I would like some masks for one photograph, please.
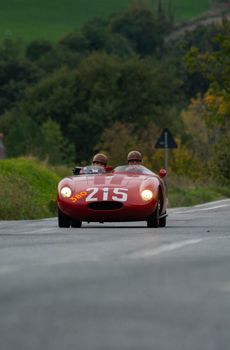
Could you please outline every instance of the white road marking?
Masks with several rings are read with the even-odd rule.
[[[179,214],[192,213],[202,211],[206,211],[213,210],[226,207],[229,207],[230,205],[226,204],[228,205],[221,205],[207,208],[203,208],[191,209],[182,211],[174,212],[174,214]]]
[[[216,201],[208,202],[201,204],[196,205],[193,207],[200,207],[214,205],[223,203],[228,202],[230,205],[230,199],[229,198],[225,199]]]
[[[149,258],[158,255],[174,251],[175,250],[181,249],[190,245],[193,245],[198,244],[209,239],[210,238],[203,238],[201,239],[195,239],[182,241],[169,244],[160,246],[160,247],[150,250],[147,251],[137,252],[130,255],[130,258]]]

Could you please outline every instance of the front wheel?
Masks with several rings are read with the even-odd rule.
[[[159,226],[161,227],[165,227],[166,225],[166,216],[165,216],[159,219]]]
[[[147,227],[149,228],[151,228],[155,227],[153,228],[159,227],[160,220],[159,216],[160,208],[160,201],[158,200],[156,208],[152,215],[147,219]]]
[[[71,227],[76,228],[77,228],[81,227],[82,223],[81,221],[73,220],[71,220]]]
[[[59,207],[58,209],[58,226],[61,228],[69,228],[70,226],[70,221],[71,221],[70,217],[61,211]]]

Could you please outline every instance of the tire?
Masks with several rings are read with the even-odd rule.
[[[160,221],[159,217],[160,205],[160,201],[158,200],[156,208],[152,215],[147,219],[147,227],[150,228],[155,228],[159,227],[159,223]]]
[[[69,216],[68,216],[59,209],[61,208],[58,208],[58,226],[61,228],[69,228],[70,226],[70,224],[71,220]]]
[[[75,220],[71,220],[71,227],[76,228],[80,228],[82,224],[82,222],[80,221]]]
[[[164,217],[159,219],[159,227],[165,227],[166,225],[166,216]]]

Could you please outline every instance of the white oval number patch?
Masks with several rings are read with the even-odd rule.
[[[115,201],[125,202],[128,198],[128,189],[124,188],[110,188],[106,187],[102,188],[102,198],[98,198],[97,193],[98,195],[99,188],[94,188],[89,188],[85,190],[88,192],[90,192],[86,198],[86,202],[92,201],[96,201],[101,200],[106,201],[110,198]]]

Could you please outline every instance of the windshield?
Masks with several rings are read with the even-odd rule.
[[[89,174],[91,175],[98,174],[102,174],[106,172],[104,167],[99,166],[95,166],[91,165],[90,166],[86,166],[81,169],[80,174],[81,175],[85,175]]]
[[[125,172],[134,173],[143,174],[154,175],[154,173],[142,165],[121,165],[123,166],[119,166],[114,169],[114,173],[118,173]]]

